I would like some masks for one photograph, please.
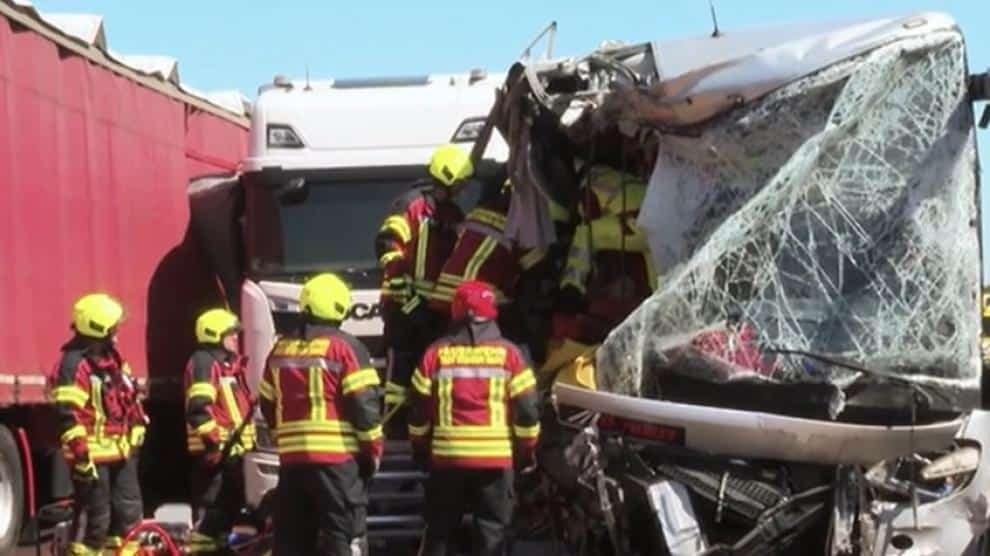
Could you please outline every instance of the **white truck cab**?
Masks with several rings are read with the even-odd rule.
[[[476,70],[466,74],[392,78],[316,81],[290,81],[280,77],[260,88],[252,115],[248,154],[242,165],[241,184],[244,190],[244,238],[246,278],[240,291],[245,350],[250,359],[249,382],[255,391],[268,353],[277,335],[293,331],[299,324],[298,296],[303,280],[319,272],[334,271],[351,284],[354,304],[342,328],[365,341],[378,369],[385,365],[379,302],[380,275],[372,243],[392,201],[414,182],[427,176],[426,165],[435,147],[451,141],[470,151],[491,108],[503,77]],[[250,506],[257,507],[265,493],[276,484],[278,460],[270,444],[246,459],[247,499]],[[494,132],[480,164],[505,162],[509,151],[503,140]],[[463,197],[468,204],[478,187],[468,186]]]

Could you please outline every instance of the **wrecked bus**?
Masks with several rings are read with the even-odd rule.
[[[508,172],[515,190],[506,231],[525,247],[545,247],[558,241],[549,211],[552,204],[566,204],[576,186],[559,170],[589,164],[621,165],[646,149],[655,159],[637,224],[647,237],[660,278],[657,290],[599,344],[566,365],[544,370],[553,383],[540,453],[543,475],[523,497],[523,512],[577,554],[865,554],[916,553],[984,554],[987,547],[990,414],[979,409],[981,366],[979,183],[973,103],[988,99],[990,76],[970,73],[960,28],[944,13],[919,14],[843,24],[816,23],[674,41],[633,44],[607,43],[585,57],[519,62],[511,69],[491,119],[509,142]]]

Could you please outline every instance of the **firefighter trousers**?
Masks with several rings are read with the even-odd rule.
[[[229,457],[220,467],[209,467],[202,458],[197,458],[194,464],[191,481],[195,518],[198,523],[196,532],[213,539],[218,539],[230,531],[240,511],[244,505],[244,483],[243,462],[241,457]]]
[[[366,517],[368,499],[366,482],[359,477],[359,465],[354,460],[338,464],[297,464],[280,466],[274,520],[274,556],[305,556],[316,555],[353,556],[352,547],[360,547],[360,554],[367,554]]]
[[[138,479],[138,464],[136,455],[125,460],[109,463],[97,464],[98,478],[88,482],[75,482],[74,487],[74,497],[75,513],[72,525],[72,541],[83,544],[91,550],[98,551],[109,545],[118,544],[121,538],[142,519],[143,512],[142,499]]]
[[[442,333],[447,324],[447,319],[438,313],[428,308],[425,300],[412,314],[403,313],[401,306],[394,303],[386,303],[383,308],[384,338],[388,356],[388,364],[387,381],[406,388],[410,385],[412,374],[426,348]],[[391,439],[406,439],[408,434],[407,423],[407,407],[400,407],[393,411],[384,426],[386,434]],[[391,407],[393,402],[387,388],[386,393],[386,405]]]
[[[513,514],[513,472],[511,468],[501,469],[439,469],[431,472],[426,484],[424,511],[426,529],[419,556],[440,556],[456,554],[451,544],[455,539],[465,511],[473,513],[472,544],[472,554],[476,556],[505,556],[507,552],[506,534]]]

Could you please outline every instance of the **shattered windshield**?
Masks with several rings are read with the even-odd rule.
[[[852,385],[864,382],[921,385],[940,408],[967,409],[978,405],[980,368],[980,258],[975,137],[963,38],[951,21],[920,32],[896,24],[880,34],[863,27],[857,39],[836,44],[829,35],[805,37],[774,49],[757,48],[663,80],[664,71],[642,70],[604,48],[587,57],[553,65],[536,80],[519,70],[517,81],[530,92],[504,97],[527,99],[556,114],[574,149],[591,144],[581,156],[596,157],[608,126],[630,128],[626,136],[653,137],[654,143],[640,142],[657,154],[638,219],[660,277],[656,292],[609,334],[597,353],[597,388],[624,395],[666,398],[678,376],[711,383],[812,384],[842,390],[829,414],[839,414]],[[514,133],[509,170],[517,190],[554,191],[554,168],[535,155],[547,130],[525,120],[525,110],[510,106],[502,126]],[[554,239],[531,234],[519,222],[536,219],[535,211],[515,203],[518,221],[508,223],[525,245],[543,245]],[[826,361],[844,361],[865,371],[859,372]],[[588,87],[575,94],[561,82]]]

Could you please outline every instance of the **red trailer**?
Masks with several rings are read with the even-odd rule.
[[[70,310],[74,299],[90,290],[106,291],[122,299],[128,313],[120,334],[122,351],[148,389],[152,426],[142,459],[169,473],[158,479],[149,465],[144,478],[151,497],[182,488],[171,462],[184,453],[180,381],[184,361],[192,347],[192,324],[198,311],[223,299],[216,282],[190,237],[187,185],[191,177],[234,170],[246,151],[248,121],[243,111],[230,110],[183,89],[173,71],[153,71],[108,53],[101,28],[55,25],[72,19],[44,16],[22,3],[0,0],[0,323],[0,524],[0,553],[5,553],[17,538],[24,517],[57,491],[59,459],[44,382],[58,358],[59,346],[68,338]]]

